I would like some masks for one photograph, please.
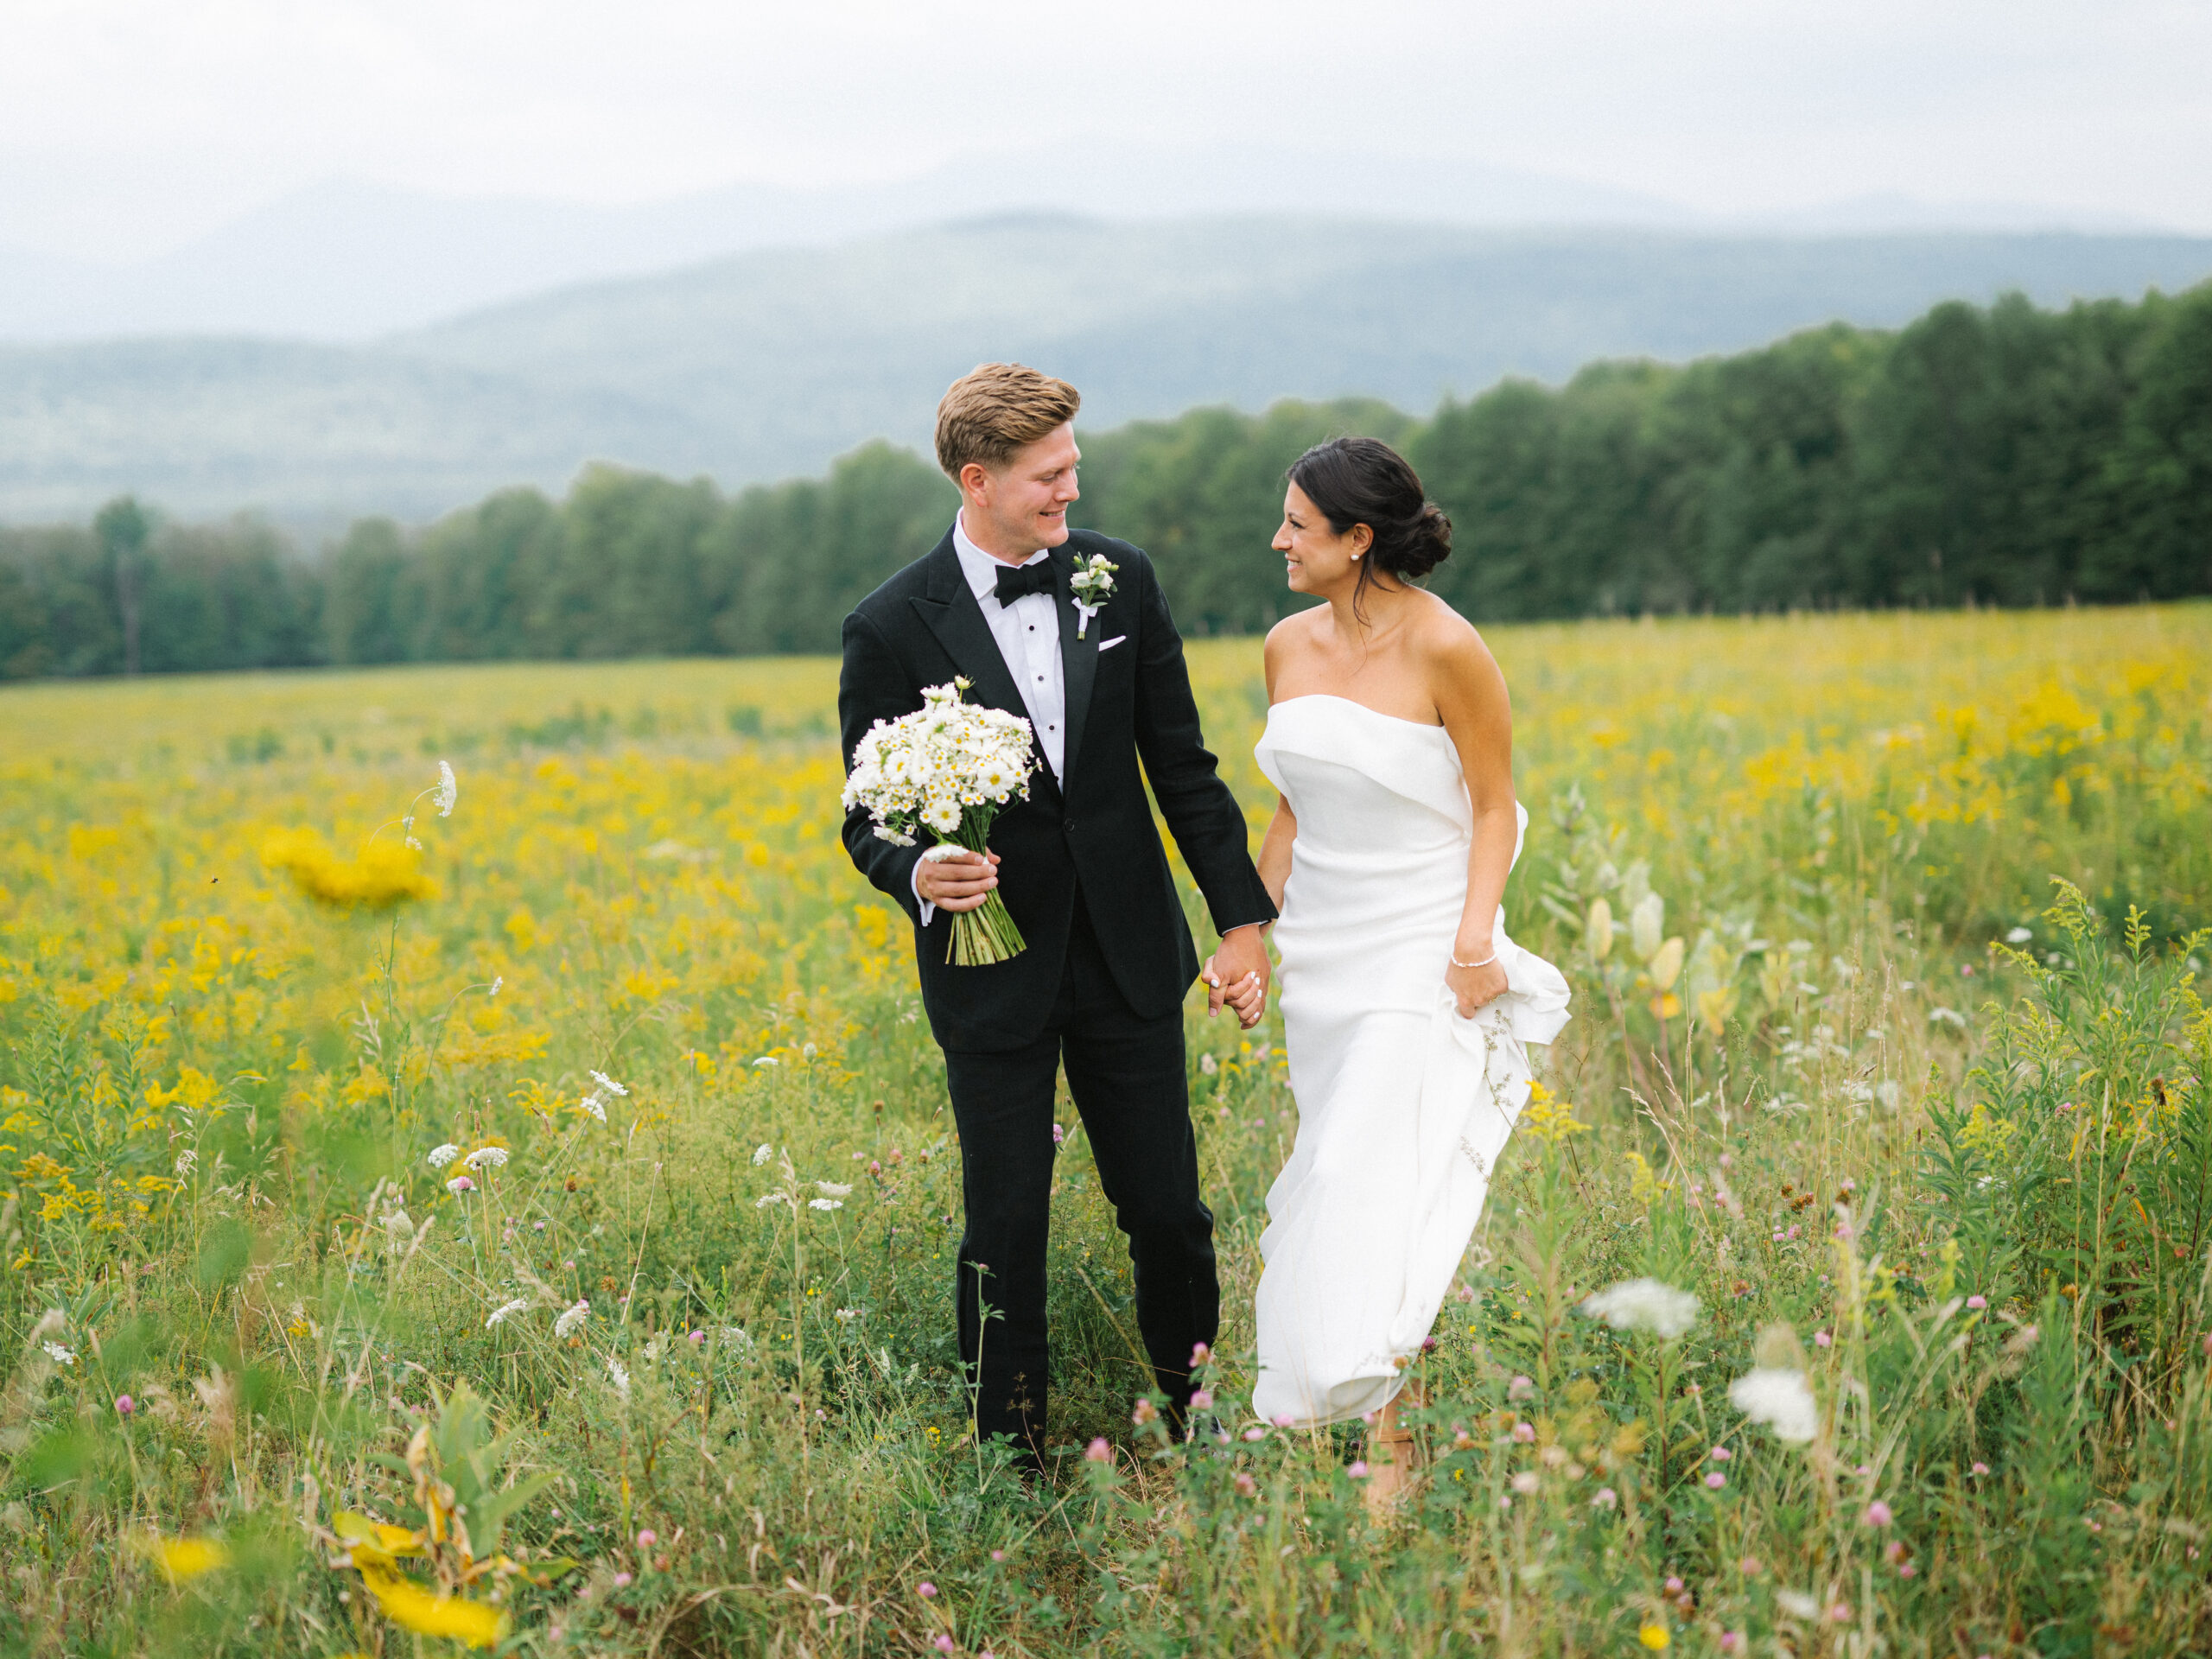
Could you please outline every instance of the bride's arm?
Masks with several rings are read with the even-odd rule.
[[[1495,924],[1514,856],[1519,828],[1511,770],[1511,712],[1505,681],[1490,652],[1472,626],[1453,614],[1438,632],[1429,655],[1435,705],[1461,760],[1473,815],[1466,897],[1446,976],[1464,1014],[1470,1014],[1508,988],[1504,969],[1496,963]]]
[[[1267,832],[1257,862],[1259,875],[1279,913],[1291,868],[1293,843],[1296,834],[1296,820],[1287,799],[1279,793],[1277,808]],[[1294,645],[1292,639],[1295,616],[1275,624],[1263,642],[1263,676],[1269,705],[1274,703],[1278,677]]]
[[[1257,862],[1259,875],[1279,912],[1281,909],[1287,881],[1292,866],[1293,845],[1296,834],[1296,819],[1287,800],[1279,795],[1277,807],[1267,832]]]

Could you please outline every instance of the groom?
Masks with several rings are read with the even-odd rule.
[[[876,837],[864,810],[848,816],[843,839],[857,868],[912,916],[924,1005],[942,1049],[962,1153],[965,1226],[957,1265],[958,1332],[981,1438],[1008,1434],[1035,1467],[1044,1447],[1047,1356],[1046,1267],[1056,1074],[1063,1064],[1109,1200],[1130,1244],[1139,1326],[1160,1387],[1179,1407],[1188,1400],[1192,1346],[1215,1338],[1219,1306],[1210,1212],[1200,1198],[1188,1099],[1180,1003],[1200,967],[1154,822],[1146,780],[1223,937],[1214,959],[1212,1006],[1228,998],[1254,1020],[1269,976],[1261,929],[1276,914],[1248,853],[1244,816],[1204,746],[1180,641],[1147,555],[1134,546],[1066,524],[1077,495],[1076,389],[1022,365],[992,363],[954,383],[938,410],[937,458],[962,494],[958,518],[938,546],[864,599],[845,621],[839,712],[847,760],[871,725],[919,709],[923,687],[966,677],[969,700],[1028,717],[1042,765],[991,830],[991,852],[935,862]],[[1027,949],[993,966],[949,966],[947,912],[973,909],[999,890]],[[1069,580],[1077,561],[1098,553],[1119,567],[1097,612],[1080,626]]]

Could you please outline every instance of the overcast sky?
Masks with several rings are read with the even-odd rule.
[[[340,175],[426,190],[632,200],[747,179],[799,185],[893,178],[967,155],[1065,138],[1191,148],[1257,143],[1445,155],[1638,191],[1716,213],[1758,213],[1876,194],[2091,210],[2212,232],[2212,5],[2202,0],[0,0],[0,243],[118,258],[155,251],[302,183]]]

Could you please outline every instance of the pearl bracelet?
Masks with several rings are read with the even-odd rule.
[[[1452,966],[1463,969],[1474,969],[1490,965],[1497,960],[1497,954],[1494,951],[1491,957],[1477,962],[1462,962],[1454,956],[1450,958]]]

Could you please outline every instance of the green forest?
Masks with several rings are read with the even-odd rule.
[[[2212,594],[2212,283],[2181,294],[2040,309],[2017,296],[1986,308],[1947,302],[1894,333],[1830,325],[1751,352],[1689,363],[1599,362],[1557,389],[1513,379],[1420,419],[1374,402],[1282,403],[1257,416],[1221,408],[1085,435],[1079,521],[1147,547],[1188,632],[1262,629],[1287,608],[1280,564],[1270,550],[1287,464],[1307,444],[1339,433],[1370,433],[1403,448],[1455,523],[1455,551],[1432,586],[1476,620],[1786,609],[2120,602]],[[262,522],[184,524],[124,498],[83,525],[0,529],[0,678],[517,658],[575,658],[833,651],[852,602],[940,537],[956,505],[951,486],[921,457],[879,442],[840,458],[826,477],[724,493],[713,485],[594,465],[557,501],[531,489],[505,491],[420,529],[367,518],[312,555]]]

